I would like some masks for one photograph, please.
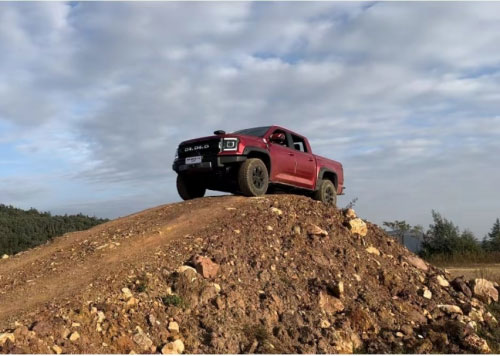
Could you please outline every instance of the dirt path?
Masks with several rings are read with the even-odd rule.
[[[198,201],[162,206],[107,223],[86,231],[67,234],[46,245],[31,250],[9,259],[0,261],[0,327],[5,327],[8,323],[32,312],[42,305],[80,294],[96,280],[124,272],[129,264],[145,258],[149,254],[154,252],[157,247],[171,244],[188,233],[193,235],[208,222],[222,217],[228,211],[226,207],[237,204],[244,198],[231,196],[225,196]]]

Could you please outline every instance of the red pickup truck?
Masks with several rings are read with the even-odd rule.
[[[246,129],[227,134],[221,130],[215,131],[213,136],[205,137],[184,141],[179,145],[173,165],[173,169],[177,174],[177,189],[182,199],[187,200],[204,196],[206,189],[214,190],[249,196],[257,196],[280,190],[298,192],[308,195],[327,204],[336,205],[337,195],[343,194],[343,164],[313,154],[307,138],[279,126],[268,126]]]

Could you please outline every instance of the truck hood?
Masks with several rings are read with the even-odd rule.
[[[239,134],[235,134],[227,133],[229,134],[219,135],[215,135],[196,138],[183,141],[179,144],[185,144],[194,143],[200,141],[204,141],[216,139],[221,139],[226,137],[239,138],[243,138],[247,141],[258,141],[262,142],[262,138],[260,137],[245,135]]]

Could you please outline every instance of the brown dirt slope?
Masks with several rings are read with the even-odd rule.
[[[443,271],[425,263],[396,243],[375,225],[367,223],[368,231],[364,237],[352,231],[345,213],[304,197],[285,195],[271,195],[261,198],[247,198],[230,196],[201,199],[158,207],[101,225],[87,231],[67,234],[48,244],[0,261],[0,353],[176,353],[264,353],[439,352],[488,352],[489,346],[477,334],[495,334],[496,322],[483,302],[469,295],[471,284],[448,284],[449,276]]]

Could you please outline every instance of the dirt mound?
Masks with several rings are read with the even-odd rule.
[[[248,353],[263,352],[267,353],[436,352],[488,352],[488,344],[476,334],[488,333],[496,327],[496,321],[483,304],[495,298],[495,287],[484,282],[449,281],[445,272],[427,264],[398,244],[375,225],[356,219],[352,211],[344,212],[303,197],[284,195],[271,195],[262,198],[224,197],[208,198],[159,207],[101,225],[85,232],[68,234],[49,244],[0,261],[0,351],[8,353]]]

